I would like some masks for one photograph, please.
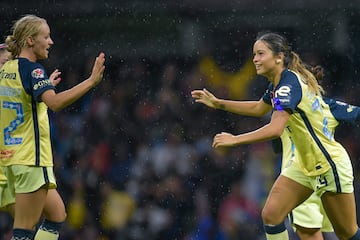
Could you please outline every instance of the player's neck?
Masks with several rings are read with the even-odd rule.
[[[23,48],[20,53],[19,56],[21,58],[25,58],[32,62],[36,62],[37,60],[36,56],[31,48]]]

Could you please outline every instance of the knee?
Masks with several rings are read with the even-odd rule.
[[[274,209],[269,207],[267,207],[265,206],[262,210],[261,214],[263,223],[265,224],[276,225],[282,223],[284,219],[280,216],[278,212],[274,211]]]
[[[349,227],[340,227],[334,226],[334,230],[336,234],[339,239],[360,239],[360,231],[358,227],[357,226]]]
[[[65,212],[64,210],[59,219],[60,221],[58,222],[64,222],[66,220],[67,216],[66,210]]]
[[[65,210],[61,211],[58,211],[50,213],[52,214],[48,214],[44,217],[50,221],[55,222],[56,222],[60,223],[65,221],[66,220],[67,214]]]
[[[59,213],[57,217],[56,222],[64,222],[65,221],[67,217],[67,213],[66,213],[65,209]]]

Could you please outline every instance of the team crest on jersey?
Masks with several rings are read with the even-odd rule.
[[[42,78],[44,78],[44,71],[40,68],[36,68],[38,69],[34,69],[31,74],[33,78],[37,79]]]

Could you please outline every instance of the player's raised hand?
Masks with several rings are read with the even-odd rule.
[[[104,64],[105,62],[105,55],[104,53],[100,53],[96,58],[93,66],[91,75],[89,78],[89,80],[93,81],[94,85],[96,85],[101,82],[105,68]]]
[[[217,108],[217,106],[218,98],[217,98],[210,92],[206,89],[205,88],[202,90],[193,90],[191,93],[192,97],[196,100],[194,101],[197,102],[202,103],[209,107],[213,108]]]
[[[51,73],[49,79],[53,86],[57,86],[61,80],[61,78],[59,77],[61,73],[57,68],[56,70],[53,70],[55,71]]]

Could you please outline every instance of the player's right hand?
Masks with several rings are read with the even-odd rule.
[[[103,75],[105,68],[104,64],[105,62],[105,55],[102,51],[98,56],[99,57],[96,57],[90,78],[93,82],[94,84],[94,86],[101,82],[102,78],[103,80]]]
[[[213,108],[217,108],[216,104],[218,100],[213,94],[206,89],[205,88],[202,90],[193,90],[191,93],[192,97],[195,99],[195,103],[196,102],[202,103],[209,107]]]

